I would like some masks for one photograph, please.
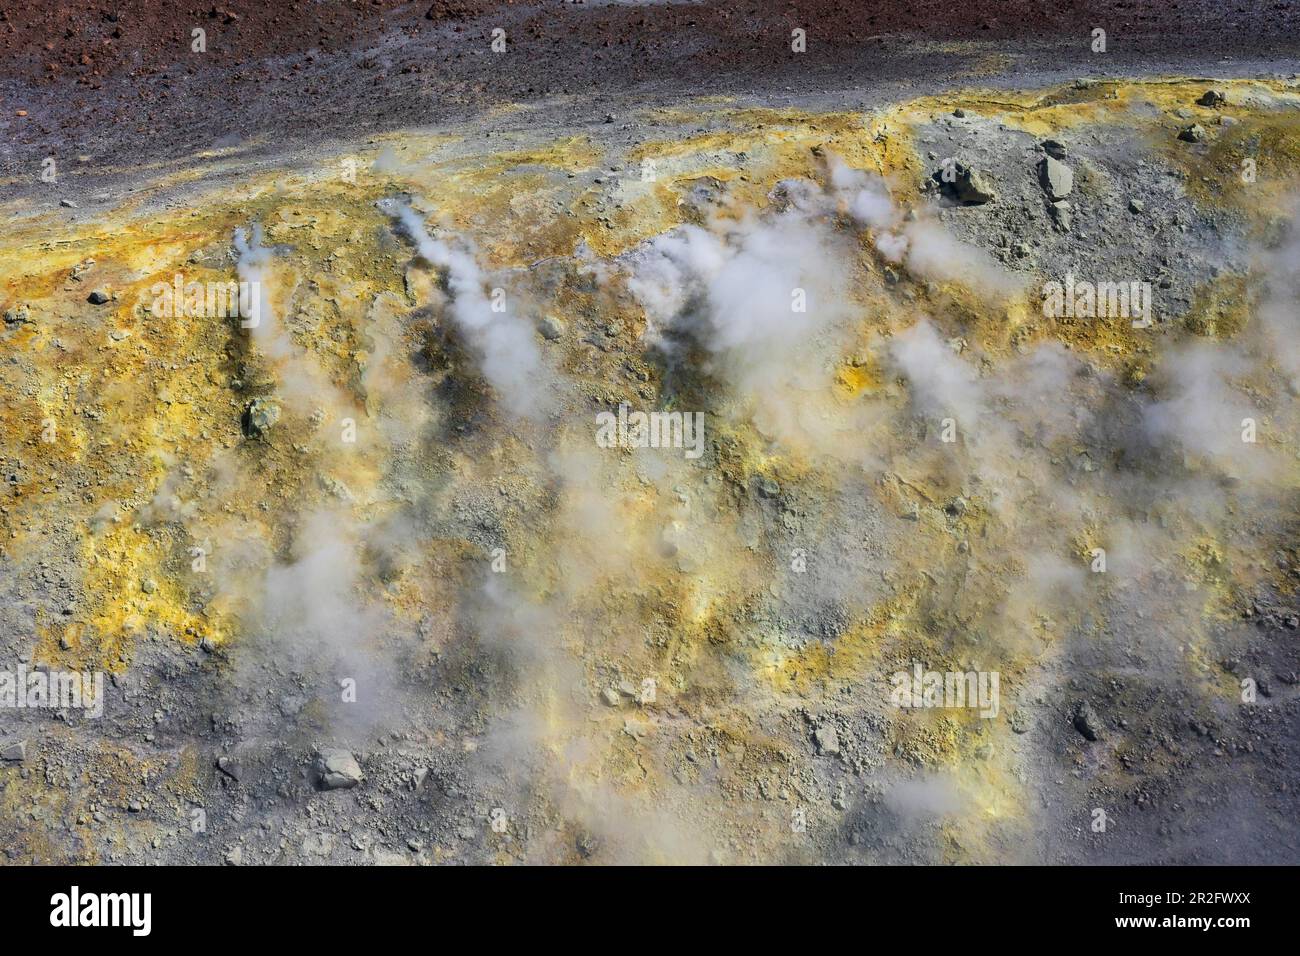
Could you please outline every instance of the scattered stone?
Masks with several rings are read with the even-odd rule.
[[[1218,90],[1211,89],[1203,93],[1201,97],[1196,101],[1198,105],[1214,108],[1222,105],[1226,102],[1226,98],[1223,93]]]
[[[956,118],[965,118],[966,114],[965,110],[961,108],[957,108],[953,110],[952,115]]]
[[[959,517],[966,513],[968,506],[967,502],[962,496],[957,496],[948,502],[944,509],[950,516]]]
[[[565,329],[564,324],[558,319],[551,315],[547,315],[538,323],[538,328],[543,337],[549,341],[558,341],[562,336]]]
[[[74,209],[78,208],[76,203],[68,199],[61,199],[60,202],[60,206],[64,208]]]
[[[1195,143],[1203,142],[1206,138],[1206,132],[1204,128],[1198,124],[1192,124],[1181,130],[1178,135],[1178,139],[1183,141]]]
[[[261,437],[280,419],[280,407],[273,401],[262,398],[256,398],[251,401],[244,413],[242,423],[245,435],[249,437]]]
[[[157,590],[157,582],[151,578],[146,578],[141,581],[141,591],[146,594],[154,594]]]
[[[780,486],[776,481],[769,477],[761,477],[757,486],[761,496],[769,499],[778,497],[780,493]]]
[[[1065,145],[1054,139],[1045,139],[1041,145],[1044,151],[1048,156],[1057,160],[1063,160],[1067,153]]]
[[[27,740],[20,740],[0,748],[0,761],[11,763],[21,763],[25,761],[27,744]]]
[[[617,707],[621,705],[622,701],[622,697],[617,689],[610,687],[606,687],[602,692],[602,696],[606,705],[613,707]]]
[[[108,292],[102,289],[95,289],[88,295],[87,299],[90,303],[98,305],[104,304],[110,301],[110,296]]]
[[[1039,164],[1039,177],[1041,185],[1051,200],[1056,201],[1063,199],[1072,192],[1073,184],[1073,169],[1049,155],[1043,158]]]
[[[227,756],[223,755],[218,758],[216,762],[217,768],[224,774],[237,782],[241,780],[242,774],[242,767],[235,761]]]
[[[1010,727],[1016,734],[1026,734],[1031,728],[1031,720],[1028,713],[1025,709],[1017,707],[1012,713],[1009,720]]]
[[[1144,212],[1145,206],[1142,200],[1134,198],[1129,200],[1128,205],[1129,210],[1134,213],[1137,214]]]
[[[1089,741],[1098,741],[1101,731],[1101,724],[1100,719],[1087,700],[1082,700],[1076,707],[1073,718],[1073,727]]]
[[[353,754],[349,750],[329,748],[318,751],[315,762],[320,787],[325,790],[348,789],[356,786],[363,781],[363,773]]]

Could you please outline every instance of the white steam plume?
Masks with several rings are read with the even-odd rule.
[[[545,368],[531,326],[510,311],[494,311],[493,304],[485,292],[486,280],[471,249],[459,248],[430,236],[418,214],[408,204],[389,199],[381,207],[397,217],[415,244],[420,255],[436,267],[445,270],[450,296],[449,310],[453,321],[474,354],[487,381],[497,392],[505,408],[513,414],[535,418],[543,411],[546,397],[541,385]]]

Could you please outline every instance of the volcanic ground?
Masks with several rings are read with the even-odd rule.
[[[0,849],[9,863],[715,863],[1294,863],[1300,860],[1300,546],[1300,222],[1300,15],[1293,4],[989,3],[288,3],[61,5],[15,0],[0,5],[0,199],[9,226],[0,238]],[[103,675],[102,691],[74,706],[16,696],[16,676]]]

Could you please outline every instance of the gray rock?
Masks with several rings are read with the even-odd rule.
[[[780,495],[780,486],[776,481],[768,477],[763,477],[759,479],[758,487],[759,493],[762,497],[769,498],[774,498]]]
[[[1065,145],[1054,139],[1046,139],[1041,144],[1044,151],[1049,157],[1059,160],[1063,160],[1067,152]]]
[[[355,496],[347,485],[341,480],[333,476],[322,474],[319,478],[319,483],[322,488],[338,500],[350,503],[355,503]]]
[[[1041,185],[1051,200],[1056,201],[1063,199],[1071,193],[1073,188],[1073,169],[1049,155],[1043,158],[1039,164],[1039,177]]]
[[[1068,200],[1061,200],[1052,203],[1049,207],[1050,214],[1057,229],[1062,232],[1070,232],[1072,225],[1072,206]]]
[[[362,770],[351,752],[343,749],[327,748],[318,751],[315,761],[315,767],[319,780],[320,788],[326,790],[347,789],[357,786],[364,778]]]
[[[1203,142],[1206,138],[1206,132],[1204,128],[1198,124],[1193,124],[1181,130],[1178,135],[1178,139],[1183,141],[1196,143]]]
[[[19,304],[12,308],[8,309],[4,312],[4,320],[6,324],[12,325],[25,324],[31,321],[29,308],[24,304]]]
[[[252,400],[245,410],[243,417],[244,433],[250,437],[261,437],[280,419],[280,407],[272,400],[261,398],[257,398]]]
[[[1199,105],[1211,108],[1221,106],[1226,102],[1226,98],[1222,92],[1214,89],[1209,89],[1195,102]]]
[[[538,323],[538,329],[544,338],[550,341],[558,341],[562,336],[565,329],[564,324],[558,319],[551,315],[547,315]]]
[[[27,740],[20,740],[0,748],[0,761],[15,763],[21,763],[25,761],[27,744]]]
[[[956,162],[951,168],[951,173],[945,167],[937,171],[933,177],[944,194],[966,205],[976,205],[986,203],[996,198],[997,194],[989,181],[978,171],[964,163]]]
[[[1089,741],[1095,741],[1099,739],[1101,732],[1101,722],[1099,717],[1088,701],[1082,700],[1076,707],[1072,721],[1074,728]]]
[[[828,723],[817,727],[814,731],[813,737],[819,754],[838,754],[840,750],[837,730]]]
[[[1129,200],[1128,207],[1130,211],[1136,214],[1144,212],[1145,206],[1143,201],[1135,198]]]
[[[93,304],[104,304],[110,301],[110,295],[105,289],[94,289],[88,296],[86,300]]]

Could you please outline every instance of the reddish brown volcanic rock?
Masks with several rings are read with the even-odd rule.
[[[640,72],[706,50],[708,66],[764,66],[774,54],[786,53],[789,29],[806,28],[811,46],[840,51],[888,41],[893,34],[911,34],[936,39],[988,39],[1059,35],[1104,26],[1116,42],[1158,33],[1169,48],[1209,39],[1220,53],[1248,52],[1258,43],[1297,35],[1300,6],[1292,2],[1230,6],[1205,0],[1145,4],[1136,0],[1087,0],[1077,3],[1050,3],[1045,0],[902,0],[862,3],[851,0],[795,0],[791,2],[697,3],[563,3],[534,0],[439,0],[414,4],[388,0],[264,3],[259,0],[223,0],[219,3],[176,4],[154,0],[123,0],[106,4],[79,2],[54,5],[45,0],[9,0],[0,11],[0,48],[10,76],[73,78],[93,86],[117,71],[145,76],[178,65],[193,69],[207,64],[187,61],[192,29],[205,29],[209,49],[224,66],[311,52],[330,53],[372,44],[391,29],[416,32],[453,24],[458,32],[484,17],[521,26],[515,42],[556,57],[586,49],[626,57],[631,70]]]

